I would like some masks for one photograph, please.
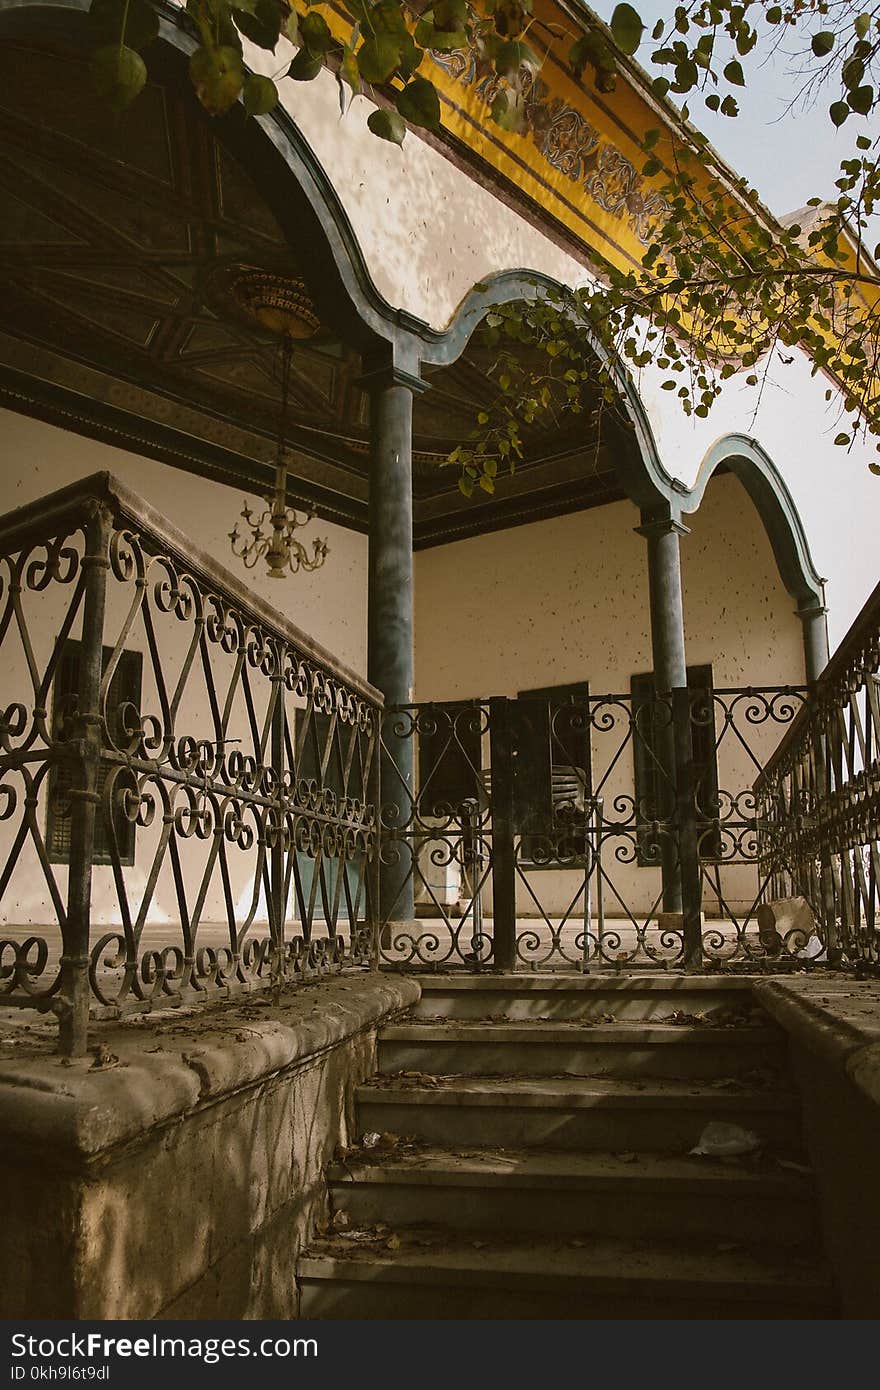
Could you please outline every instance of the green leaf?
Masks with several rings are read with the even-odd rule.
[[[850,435],[841,431],[834,439],[834,444],[838,446],[844,446],[850,444]]]
[[[863,62],[855,57],[850,57],[843,65],[841,69],[841,76],[844,86],[851,90],[861,85],[865,71]]]
[[[859,40],[864,40],[870,28],[871,16],[869,13],[863,13],[856,18],[854,22],[854,29]]]
[[[116,43],[98,49],[92,56],[91,69],[92,79],[99,97],[115,110],[120,111],[129,106],[139,94],[146,83],[147,71],[143,60],[136,51],[126,46]]]
[[[402,39],[408,33],[405,16],[399,0],[379,0],[378,4],[373,5],[369,10],[366,22],[368,28],[375,33],[391,33]]]
[[[834,125],[839,128],[847,119],[850,113],[850,109],[846,102],[838,101],[832,104],[829,109],[829,115]]]
[[[727,81],[732,85],[741,86],[745,86],[745,80],[741,64],[736,59],[727,63],[723,70],[723,74]]]
[[[659,159],[652,157],[643,165],[642,174],[649,178],[661,172],[662,165]]]
[[[436,89],[430,81],[422,77],[414,77],[396,97],[397,112],[411,125],[436,131],[440,128],[440,104]]]
[[[321,55],[312,54],[307,48],[302,47],[293,59],[285,75],[293,80],[306,82],[314,80],[321,71],[324,65]]]
[[[435,29],[429,43],[425,42],[423,46],[432,48],[437,51],[455,51],[468,47],[467,33],[463,30],[443,31]],[[422,40],[417,32],[416,41],[422,44]]]
[[[140,50],[157,38],[159,31],[158,13],[147,0],[93,0],[89,12],[89,20],[96,44],[101,47],[121,43],[131,49]]]
[[[435,26],[442,31],[451,31],[464,28],[468,18],[468,7],[467,0],[437,0],[433,7],[434,21]],[[500,7],[496,7],[496,14],[500,12]]]
[[[236,25],[245,36],[258,46],[269,51],[274,51],[279,39],[281,23],[281,14],[276,0],[255,0],[254,6],[245,8],[233,7],[231,12]]]
[[[537,72],[541,65],[541,60],[532,48],[525,42],[519,39],[506,41],[499,50],[495,62],[495,68],[499,75],[509,78],[515,78],[523,68],[532,73]]]
[[[512,97],[507,92],[501,91],[491,103],[490,112],[492,119],[501,129],[515,133],[521,129],[523,122],[522,103]]]
[[[717,93],[713,93],[705,98],[705,105],[711,110],[718,111],[721,99]]]
[[[360,74],[353,48],[348,46],[344,49],[340,67],[340,75],[355,95],[360,94],[362,87]]]
[[[596,32],[590,32],[580,36],[569,51],[568,62],[578,77],[588,62],[597,70],[604,68],[612,72],[615,67],[613,56],[609,47],[601,35]]]
[[[631,5],[624,3],[616,5],[611,18],[610,27],[613,39],[618,48],[625,54],[629,56],[634,54],[640,45],[645,26],[639,14]]]
[[[376,85],[385,84],[400,63],[402,44],[399,37],[389,33],[380,33],[366,40],[356,54],[359,71],[362,77],[366,82]]]
[[[195,51],[190,58],[189,68],[199,101],[209,115],[222,115],[231,109],[241,92],[245,75],[241,53],[230,46],[208,49],[203,47]]]
[[[813,36],[811,43],[811,48],[814,55],[818,57],[823,57],[830,53],[834,47],[835,43],[835,34],[829,31],[823,31]]]
[[[680,94],[692,89],[699,79],[699,72],[697,66],[690,59],[685,59],[677,64],[675,68],[675,88]]]
[[[408,34],[403,37],[400,60],[398,66],[398,74],[405,80],[412,76],[420,65],[424,56],[424,51],[413,40]]]
[[[720,108],[721,114],[732,118],[737,116],[739,112],[738,104],[732,96],[728,95],[722,100]]]
[[[300,21],[300,33],[303,44],[314,54],[323,54],[329,51],[333,46],[335,41],[325,19],[315,11],[311,9]]]
[[[405,122],[398,112],[390,109],[381,108],[373,111],[368,119],[367,124],[372,133],[382,139],[398,145],[402,145],[406,129]]]
[[[326,19],[315,10],[311,10],[299,22],[299,36],[311,53],[329,53],[335,42],[334,37],[329,30]]]
[[[849,105],[854,112],[865,115],[869,113],[874,103],[874,90],[872,86],[865,85],[857,88],[849,93],[847,99]]]
[[[777,25],[781,22],[783,13],[780,6],[774,5],[767,10],[765,16],[767,23],[771,25]]]
[[[428,10],[427,14],[423,15],[416,25],[414,32],[414,37],[417,43],[428,48],[433,47],[433,39],[436,31],[433,22],[433,12]]]
[[[278,92],[274,82],[268,77],[257,74],[251,74],[246,77],[243,90],[243,101],[246,113],[250,115],[264,115],[273,110],[278,100]]]

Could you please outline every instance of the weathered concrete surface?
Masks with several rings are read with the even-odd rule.
[[[376,1029],[418,998],[419,986],[409,978],[366,974],[301,986],[275,1007],[261,997],[201,1010],[178,1010],[96,1028],[106,1062],[95,1056],[65,1064],[54,1054],[51,1029],[7,1014],[0,1021],[0,1179],[4,1196],[4,1227],[0,1251],[0,1318],[291,1317],[297,1314],[293,1270],[296,1254],[326,1207],[325,1167],[338,1143],[347,1141],[354,1087],[375,1069]]]
[[[880,1150],[880,981],[863,981],[831,974],[756,981],[755,996],[788,1032],[794,1071],[803,1099],[806,1142],[816,1175],[826,1250],[834,1269],[844,1318],[876,1318],[880,1302],[880,1259],[877,1252],[877,1233],[880,1228],[880,1191],[876,1179],[876,1156]]]

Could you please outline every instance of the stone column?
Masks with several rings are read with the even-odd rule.
[[[387,366],[361,379],[370,396],[370,457],[368,599],[368,679],[382,692],[387,706],[412,703],[414,692],[412,422],[414,394],[426,388],[420,379]],[[394,734],[392,722],[386,721],[380,770],[382,803],[387,831],[404,830],[412,823],[413,811],[415,739]],[[413,840],[385,839],[379,878],[380,922],[410,922],[414,917],[412,857],[416,850]]]
[[[823,602],[813,599],[802,601],[798,606],[797,611],[802,623],[805,660],[805,672],[808,683],[817,680],[829,660],[829,643],[827,625],[827,609]]]
[[[688,695],[680,558],[680,536],[688,534],[688,528],[671,516],[655,517],[643,515],[642,525],[635,529],[647,539],[652,651],[656,693],[662,699],[668,698],[669,720],[662,725],[658,755],[670,788],[670,800],[663,809],[665,819],[675,807],[678,833],[662,836],[661,861],[664,912],[682,914],[685,965],[698,965],[701,957],[702,893],[696,818],[692,736]]]

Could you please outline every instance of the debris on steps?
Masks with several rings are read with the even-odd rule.
[[[801,1146],[799,1099],[789,1075],[783,1034],[753,1002],[748,981],[692,977],[598,981],[469,977],[431,981],[440,1008],[423,998],[413,1015],[384,1028],[379,1041],[379,1072],[355,1092],[361,1138],[337,1154],[327,1174],[333,1216],[297,1264],[302,1316],[318,1318],[826,1318],[835,1316],[835,1292],[818,1244],[814,1183]]]

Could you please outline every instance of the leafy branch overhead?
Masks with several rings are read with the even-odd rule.
[[[533,22],[533,0],[491,0],[482,12],[465,0],[438,0],[422,12],[402,0],[345,0],[353,25],[344,40],[331,30],[332,10],[319,0],[186,0],[185,8],[201,41],[190,62],[190,74],[199,100],[209,115],[224,115],[241,98],[248,115],[268,114],[279,100],[278,81],[309,82],[327,66],[355,96],[367,85],[386,100],[367,120],[373,134],[400,145],[408,126],[437,130],[441,122],[439,94],[422,67],[427,52],[446,53],[468,49],[482,70],[496,79],[491,116],[506,131],[520,130],[524,120],[523,92],[543,61],[527,37]],[[158,15],[149,0],[92,0],[90,12],[95,33],[93,73],[98,90],[116,110],[130,105],[140,93],[148,75],[143,53],[158,35]],[[611,34],[596,20],[596,30],[572,40],[570,62],[578,74],[590,63],[603,90],[612,89],[616,67]],[[246,71],[242,38],[282,59],[275,78]],[[283,57],[280,47],[284,41],[298,51]]]
[[[514,467],[530,425],[548,412],[579,412],[618,398],[607,361],[664,372],[663,386],[687,414],[706,416],[728,378],[744,369],[747,384],[762,385],[770,359],[785,361],[795,345],[836,383],[828,392],[843,416],[835,442],[847,446],[859,429],[880,437],[876,384],[880,344],[880,280],[871,239],[879,193],[878,139],[869,122],[877,108],[880,7],[855,0],[687,0],[648,28],[632,4],[618,4],[608,26],[587,12],[562,37],[573,74],[602,94],[613,90],[622,69],[659,100],[664,124],[645,133],[642,174],[662,196],[665,213],[657,222],[639,268],[626,273],[603,265],[602,284],[497,310],[482,330],[497,351],[491,373],[496,395],[481,408],[470,438],[451,454],[464,492],[493,491],[499,471]],[[533,15],[533,0],[440,0],[421,12],[403,0],[344,0],[352,23],[343,27],[330,5],[299,0],[186,0],[186,13],[198,39],[189,70],[198,99],[209,114],[221,117],[240,100],[250,116],[270,113],[279,98],[279,83],[312,81],[327,66],[339,81],[341,103],[365,89],[376,104],[366,123],[375,136],[400,145],[408,127],[439,130],[442,110],[426,55],[467,50],[488,82],[491,118],[507,133],[525,128],[527,95],[555,32]],[[832,199],[817,194],[795,225],[781,226],[762,208],[755,190],[723,167],[689,119],[693,102],[734,120],[747,98],[752,75],[779,49],[792,69],[791,115],[803,102],[827,102],[829,122],[851,140]],[[91,0],[94,83],[109,105],[121,110],[137,98],[147,79],[146,54],[159,31],[152,0]],[[278,58],[273,78],[247,70],[244,39]],[[655,73],[648,78],[630,63],[636,53]],[[684,102],[679,114],[667,98]]]

